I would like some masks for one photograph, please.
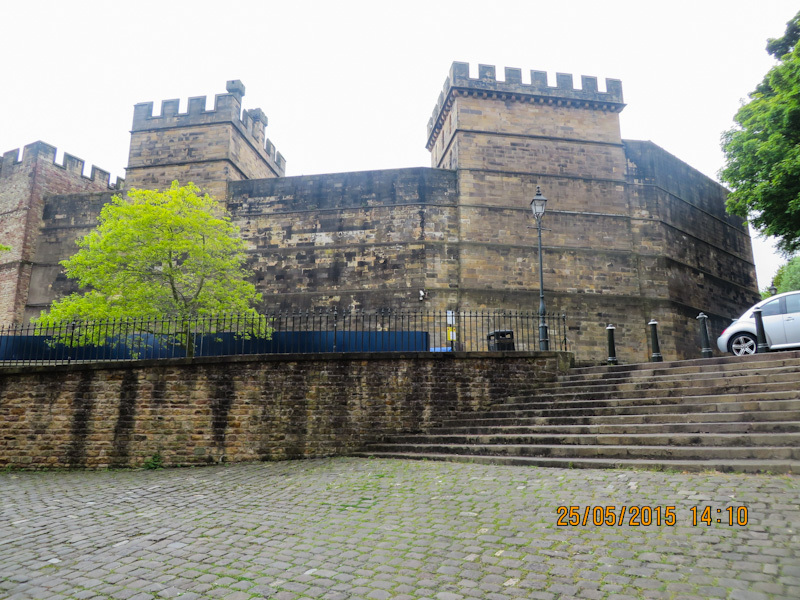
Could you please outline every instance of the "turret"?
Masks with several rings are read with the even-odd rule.
[[[491,65],[478,65],[478,78],[470,78],[468,63],[453,62],[428,124],[428,137],[426,146],[432,153],[432,167],[458,168],[461,164],[455,143],[458,134],[470,129],[477,132],[558,138],[575,138],[585,141],[593,140],[620,143],[618,114],[624,107],[621,81],[614,79],[606,79],[606,92],[599,91],[597,77],[581,76],[581,89],[575,89],[572,74],[556,73],[556,86],[548,86],[547,72],[530,70],[530,83],[523,83],[521,68],[504,68],[504,81],[497,80],[495,67]],[[598,119],[592,119],[573,111],[589,111],[603,115]],[[564,118],[571,113],[577,116]]]
[[[260,108],[242,111],[242,99],[245,94],[245,87],[240,80],[227,81],[226,89],[228,93],[216,95],[213,110],[206,110],[206,96],[189,98],[186,113],[180,113],[178,99],[162,101],[160,115],[153,116],[153,102],[135,104],[127,176],[127,187],[165,189],[174,179],[185,185],[190,180],[220,200],[225,200],[227,181],[279,177],[285,174],[285,159],[265,136],[267,117]]]
[[[25,146],[20,157],[20,150],[16,149],[3,153],[0,162],[0,242],[11,247],[10,251],[0,253],[0,323],[22,322],[25,317],[35,282],[41,281],[42,269],[59,270],[58,265],[43,266],[37,262],[36,255],[41,243],[40,232],[46,198],[54,193],[73,194],[72,202],[77,213],[87,211],[87,196],[98,192],[107,193],[122,188],[124,181],[118,178],[115,185],[110,185],[108,171],[92,166],[89,176],[84,175],[85,161],[68,153],[64,153],[63,164],[56,163],[56,148],[40,141]]]

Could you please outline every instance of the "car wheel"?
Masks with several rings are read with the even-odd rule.
[[[729,343],[729,350],[735,355],[739,356],[756,354],[757,346],[756,338],[752,335],[748,333],[736,333],[731,339]]]

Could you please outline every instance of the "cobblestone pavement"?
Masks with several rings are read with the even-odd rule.
[[[343,458],[151,471],[60,472],[0,472],[0,598],[110,598],[122,600],[224,598],[229,600],[321,598],[331,600],[382,599],[631,598],[800,598],[800,478],[769,475],[688,474],[626,471],[566,470],[450,463]],[[662,525],[629,526],[630,506],[651,506],[639,516],[656,520],[656,506]],[[558,507],[579,505],[578,526],[557,527]],[[711,506],[712,524],[692,525],[692,506],[701,520],[704,506]],[[626,507],[625,525],[593,525],[594,518],[616,520]],[[615,505],[613,514],[586,513],[583,507]],[[728,517],[744,519],[744,512],[726,507],[747,507],[747,525],[728,525]],[[667,506],[675,506],[675,525],[668,525]]]

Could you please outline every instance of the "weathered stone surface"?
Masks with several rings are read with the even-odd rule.
[[[229,183],[229,208],[250,248],[251,263],[266,306],[307,308],[327,304],[356,308],[407,308],[418,303],[418,291],[423,288],[436,298],[434,307],[452,308],[439,294],[455,287],[458,265],[457,255],[458,229],[456,175],[451,171],[417,168],[237,182]]]
[[[571,356],[563,353],[473,355],[453,353],[255,356],[187,360],[143,361],[133,364],[32,367],[0,370],[0,468],[86,467],[91,468],[138,466],[158,452],[168,465],[198,465],[224,461],[267,460],[341,455],[362,447],[368,441],[391,431],[416,431],[427,424],[434,424],[458,411],[483,410],[498,399],[527,391],[567,370]]]
[[[528,205],[539,184],[549,200],[543,239],[544,285],[548,311],[568,313],[572,346],[580,363],[598,362],[605,358],[605,326],[611,321],[617,328],[618,357],[630,363],[647,358],[647,321],[659,320],[663,355],[669,359],[697,356],[695,316],[707,313],[712,337],[758,298],[749,234],[741,220],[724,212],[725,189],[650,142],[621,140],[618,114],[624,107],[620,81],[608,80],[602,93],[593,77],[582,77],[580,90],[574,88],[571,76],[558,74],[556,86],[548,86],[546,74],[532,71],[530,84],[522,83],[519,69],[506,69],[505,81],[497,81],[493,67],[481,65],[478,78],[470,79],[468,66],[455,62],[428,128],[433,167],[283,178],[284,160],[264,134],[266,118],[259,109],[241,111],[243,85],[232,84],[233,92],[217,96],[213,110],[205,110],[206,98],[190,98],[186,113],[178,113],[178,100],[165,100],[157,117],[151,103],[135,105],[127,185],[162,188],[174,179],[195,182],[226,202],[247,243],[254,281],[264,296],[261,308],[418,308],[420,289],[428,292],[424,308],[441,310],[487,308],[537,310],[540,292],[535,228]],[[37,314],[50,300],[74,290],[57,265],[74,250],[73,240],[86,232],[100,208],[99,196],[50,197],[84,190],[63,187],[55,177],[30,208],[0,218],[0,234],[6,231],[6,243],[25,246],[25,259],[6,256],[0,268],[0,313],[17,320]],[[33,170],[4,167],[0,196],[9,207],[25,195]]]
[[[0,597],[49,599],[154,597],[187,599],[248,598],[349,600],[388,597],[396,600],[461,598],[482,600],[556,598],[766,598],[797,600],[799,565],[797,538],[799,478],[786,476],[564,469],[353,458],[242,464],[156,471],[43,472],[0,472]],[[628,510],[623,525],[594,525],[592,513],[584,526],[558,526],[561,507],[601,507],[619,518],[623,505]],[[715,509],[747,507],[748,525],[693,523],[692,507],[702,512],[705,506]],[[675,524],[628,525],[633,506],[666,512],[672,506]]]
[[[573,369],[554,383],[546,383],[534,391],[499,403],[479,413],[473,411],[448,417],[442,424],[418,433],[389,434],[361,452],[361,456],[416,458],[471,461],[536,466],[568,466],[575,468],[613,468],[790,473],[800,473],[800,378],[800,351],[770,354]]]
[[[0,170],[0,240],[12,250],[0,254],[0,322],[7,323],[21,321],[25,313],[41,234],[44,206],[48,197],[58,193],[76,193],[107,192],[109,188],[109,174],[93,166],[90,177],[83,176],[84,161],[66,153],[61,165],[55,162],[56,148],[42,142],[35,142],[24,147],[21,160],[17,149],[4,153]],[[68,235],[71,242],[76,238]]]
[[[459,188],[459,306],[538,307],[538,259],[528,204],[539,184],[549,200],[544,222],[544,285],[549,309],[568,312],[578,361],[603,360],[606,323],[617,325],[618,354],[623,362],[646,359],[646,323],[652,318],[659,320],[664,356],[687,359],[696,355],[694,316],[702,310],[711,317],[711,335],[717,335],[731,318],[758,299],[749,235],[740,220],[724,213],[725,189],[649,142],[622,141],[620,134],[621,86],[616,81],[606,94],[597,92],[596,83],[583,79],[588,88],[573,90],[570,77],[562,77],[554,89],[541,74],[532,73],[532,84],[521,84],[516,70],[506,70],[512,81],[496,81],[492,68],[482,66],[478,79],[471,79],[462,64],[455,62],[429,127],[432,166],[457,169]]]
[[[174,179],[184,184],[192,181],[213,196],[220,199],[225,197],[225,183],[229,181],[284,176],[285,161],[270,141],[264,139],[266,118],[260,108],[242,112],[241,104],[243,92],[241,87],[232,93],[217,95],[213,109],[205,111],[206,97],[189,98],[187,113],[178,113],[179,100],[163,100],[160,115],[153,116],[153,102],[139,104],[135,106],[128,166],[128,186],[148,189],[168,187]]]

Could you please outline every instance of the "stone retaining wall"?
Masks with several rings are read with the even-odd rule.
[[[198,465],[226,461],[272,460],[348,454],[387,432],[414,432],[437,424],[458,410],[484,411],[490,404],[530,390],[566,371],[572,360],[571,353],[510,353],[463,353],[351,354],[250,356],[0,369],[0,467],[41,468],[83,468],[138,467],[158,452],[167,465]]]

